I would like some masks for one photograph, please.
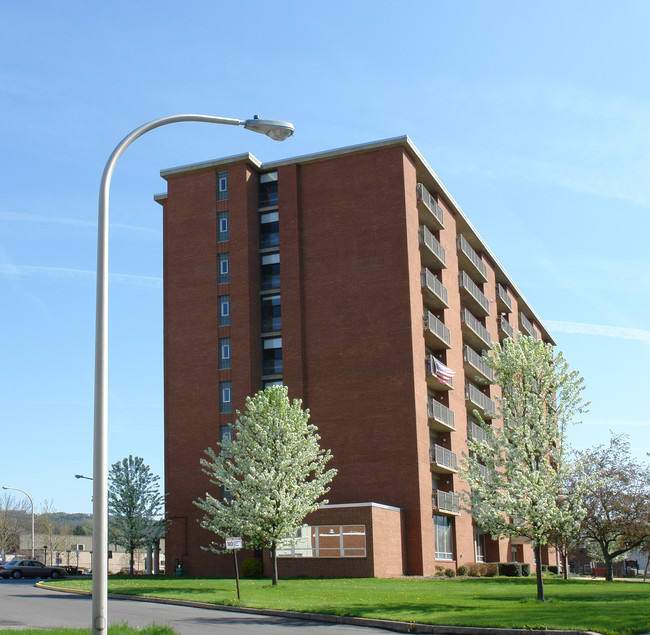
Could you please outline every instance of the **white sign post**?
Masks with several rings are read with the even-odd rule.
[[[225,545],[227,550],[232,550],[233,552],[235,565],[237,596],[239,602],[240,600],[240,590],[238,568],[237,555],[237,551],[242,548],[243,541],[241,537],[231,537],[225,539]]]

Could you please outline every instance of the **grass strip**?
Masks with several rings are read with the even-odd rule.
[[[381,579],[281,579],[279,586],[273,587],[269,580],[240,580],[242,603],[237,603],[234,579],[172,578],[145,576],[130,577],[110,576],[108,592],[113,593],[194,601],[222,605],[341,615],[443,625],[512,628],[538,628],[597,631],[606,635],[632,635],[650,631],[650,585],[637,582],[606,582],[587,580],[549,578],[545,580],[546,603],[536,602],[535,578],[469,578],[444,580],[415,578]],[[70,579],[55,582],[55,586],[90,590],[91,580]]]

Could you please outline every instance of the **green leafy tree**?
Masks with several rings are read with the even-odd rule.
[[[579,453],[582,460],[582,471],[575,481],[576,486],[584,485],[583,505],[588,511],[581,524],[581,532],[591,554],[605,562],[607,580],[613,580],[613,562],[635,549],[641,549],[650,542],[650,468],[631,457],[629,439],[624,435],[612,435],[609,445],[601,445]]]
[[[541,564],[541,548],[552,536],[573,534],[583,513],[576,493],[564,487],[571,472],[565,449],[566,427],[588,406],[582,400],[583,381],[578,372],[570,370],[561,352],[554,354],[552,346],[534,338],[520,334],[516,340],[508,338],[501,344],[493,343],[493,353],[484,360],[494,369],[496,382],[502,387],[502,397],[496,401],[503,426],[492,426],[481,419],[479,411],[473,411],[485,432],[485,441],[468,440],[470,455],[465,457],[462,475],[471,487],[471,493],[466,500],[477,523],[494,537],[524,537],[530,539],[534,549],[537,574],[537,600],[545,601]]]
[[[319,499],[329,490],[328,485],[336,473],[335,469],[324,469],[331,458],[331,452],[320,448],[317,428],[309,422],[309,411],[303,410],[301,400],[289,401],[287,388],[283,386],[272,386],[246,399],[246,409],[244,413],[237,412],[232,441],[218,443],[220,454],[209,448],[204,452],[208,457],[200,460],[203,470],[224,495],[214,496],[207,491],[204,498],[194,502],[205,513],[200,525],[223,538],[230,536],[241,536],[246,544],[254,548],[269,549],[273,566],[273,585],[278,583],[277,560],[277,546],[294,539],[305,516],[327,502]],[[223,542],[212,541],[205,549],[218,553],[224,552]]]
[[[160,518],[163,506],[164,498],[159,489],[159,476],[153,474],[142,458],[130,456],[112,465],[109,472],[108,502],[109,516],[109,540],[115,544],[124,547],[130,556],[129,573],[133,575],[136,550],[152,544],[163,536],[166,528],[164,521]]]

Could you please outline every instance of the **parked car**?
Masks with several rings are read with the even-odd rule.
[[[34,578],[38,577],[45,578],[51,577],[53,579],[66,576],[66,572],[65,568],[56,566],[47,566],[40,562],[35,560],[21,559],[16,559],[0,566],[0,577],[7,579],[11,577],[15,579],[26,578]]]

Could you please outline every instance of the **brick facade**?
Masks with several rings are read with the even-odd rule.
[[[212,538],[198,526],[199,511],[192,503],[211,486],[198,465],[204,450],[219,441],[220,426],[233,422],[233,413],[220,413],[219,394],[221,382],[232,382],[232,412],[243,407],[244,398],[263,388],[261,306],[261,254],[279,254],[281,284],[270,292],[281,295],[281,324],[282,380],[292,397],[302,398],[338,472],[328,496],[331,505],[313,514],[305,523],[365,524],[368,546],[366,558],[281,558],[280,575],[371,576],[430,575],[438,565],[456,567],[476,560],[472,517],[445,503],[464,490],[456,470],[431,462],[432,443],[459,461],[467,450],[468,420],[465,381],[475,382],[463,354],[468,344],[480,355],[483,346],[466,324],[473,317],[489,333],[488,342],[504,338],[498,322],[503,318],[517,331],[521,312],[540,338],[553,340],[408,137],[399,139],[264,165],[247,155],[162,172],[168,183],[168,194],[157,197],[164,209],[165,347],[165,477],[170,528],[167,538],[167,562],[183,561],[188,575],[229,575],[232,560],[200,549]],[[277,176],[278,203],[262,208],[279,213],[279,247],[260,250],[258,191],[263,174]],[[452,519],[452,559],[436,559],[433,514]],[[426,355],[433,355],[456,372],[451,390],[427,376]],[[485,538],[487,559],[505,561],[515,556],[510,544]],[[423,333],[423,313],[435,316],[448,330],[448,342],[440,344],[434,335]],[[435,423],[428,414],[428,399],[453,413],[455,426]],[[230,337],[233,368],[219,371],[219,338]],[[218,254],[230,254],[230,280],[222,285],[217,282]],[[230,296],[230,326],[218,326],[218,297]],[[441,302],[422,286],[423,275],[444,286],[448,298]],[[217,242],[216,218],[227,210],[230,226],[228,241]],[[228,171],[228,200],[216,200],[217,173]],[[458,282],[470,278],[484,298],[484,309]],[[499,388],[487,381],[474,387],[493,400]],[[431,217],[425,201],[442,211],[443,227]],[[432,256],[421,242],[424,234],[435,249],[442,248],[445,255]],[[511,306],[507,307],[497,297],[497,285],[506,290]],[[523,558],[532,560],[529,546],[523,546]]]

